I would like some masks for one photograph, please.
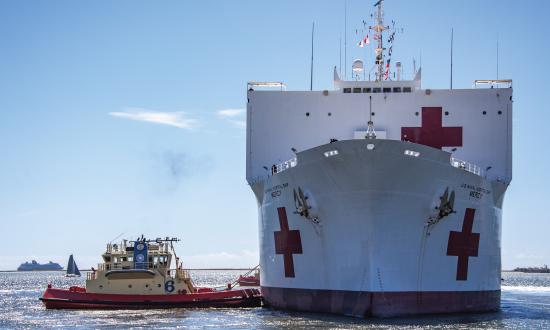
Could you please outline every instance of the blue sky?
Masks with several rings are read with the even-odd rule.
[[[244,116],[246,81],[285,81],[290,90],[308,89],[311,22],[316,22],[314,89],[332,89],[332,67],[339,64],[339,39],[344,33],[344,1],[0,1],[0,219],[3,247],[0,257],[0,269],[11,269],[32,256],[43,262],[50,259],[64,263],[71,252],[86,268],[96,262],[106,243],[122,233],[131,238],[143,233],[149,236],[177,236],[183,239],[178,248],[190,267],[255,266],[258,248],[256,202],[245,180],[245,143]],[[424,88],[447,88],[449,84],[449,35],[454,27],[454,88],[470,88],[474,79],[496,78],[496,39],[500,41],[500,78],[514,79],[514,179],[505,199],[503,225],[503,267],[550,264],[550,217],[545,209],[550,181],[547,127],[550,117],[546,100],[550,29],[545,23],[550,5],[544,1],[386,1],[386,19],[395,19],[405,30],[395,41],[393,60],[402,60],[406,74],[412,72],[412,59],[422,60]],[[360,40],[355,32],[369,16],[373,1],[348,0],[348,62],[367,53],[354,45]]]

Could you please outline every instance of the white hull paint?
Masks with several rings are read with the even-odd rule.
[[[273,293],[273,288],[312,290],[313,297],[320,291],[332,292],[383,293],[500,292],[500,238],[502,197],[506,186],[500,183],[491,183],[482,177],[450,165],[450,153],[408,142],[385,140],[347,140],[317,147],[297,154],[297,165],[257,183],[253,187],[259,202],[261,255],[261,281],[267,303],[279,307],[288,307]],[[448,255],[451,231],[462,232],[466,209],[475,209],[472,233],[479,233],[479,245],[475,256],[467,256],[467,279],[457,280],[459,256]],[[292,254],[294,277],[285,275],[285,256],[276,250],[275,233],[282,231],[278,208],[285,208],[289,230],[299,230],[302,253]],[[436,215],[441,196],[447,188],[456,193],[455,212],[433,225],[427,225],[430,218]],[[356,312],[333,310],[320,310],[365,315],[396,315],[410,313],[412,307],[387,309],[369,303],[365,306],[355,306]],[[311,213],[318,219],[318,223],[295,213],[294,191],[299,188],[304,191],[312,206]],[[472,310],[496,309],[500,301],[485,300]],[[293,309],[317,310],[315,306],[296,303]],[[325,157],[324,152],[338,150],[337,156]],[[406,155],[405,150],[420,152],[418,157]],[[499,295],[491,295],[488,299],[499,299]],[[375,146],[372,151],[367,148],[368,143]],[[433,312],[429,308],[418,312]]]

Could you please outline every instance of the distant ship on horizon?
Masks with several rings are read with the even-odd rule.
[[[550,273],[550,267],[549,269],[547,265],[544,265],[544,267],[518,267],[513,270],[514,272],[533,273]]]
[[[37,260],[33,260],[30,262],[26,262],[21,264],[17,269],[17,271],[58,271],[63,270],[62,266],[61,266],[57,263],[50,261],[46,264],[41,264],[36,261]]]

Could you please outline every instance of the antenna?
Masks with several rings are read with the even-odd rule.
[[[339,74],[341,78],[342,76],[342,44],[342,39],[340,34],[339,43]]]
[[[378,42],[376,50],[376,59],[375,63],[377,67],[376,81],[382,81],[384,73],[384,59],[383,36],[383,31],[389,28],[389,27],[384,26],[383,22],[383,18],[382,5],[383,0],[378,0],[374,6],[377,7],[376,25],[368,28],[375,31],[375,38]]]
[[[496,52],[496,78],[498,81],[499,77],[499,36],[497,32]]]
[[[346,62],[347,60],[347,0],[345,2],[345,6],[344,25],[344,77],[346,80],[347,76]]]
[[[450,58],[450,88],[452,91],[453,87],[453,38],[454,30],[452,27],[451,32],[451,39]]]
[[[111,240],[109,243],[111,243],[123,236],[125,234],[124,232],[120,234]]]
[[[313,64],[314,56],[313,58],[314,52],[313,54],[314,48],[314,28],[315,26],[313,21],[312,27],[311,46],[311,59],[310,78],[310,89],[312,92],[313,82]]]

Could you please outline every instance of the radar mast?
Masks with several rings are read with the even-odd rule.
[[[377,9],[376,17],[375,19],[376,25],[368,27],[369,29],[374,31],[375,36],[374,39],[377,40],[377,47],[375,50],[376,57],[375,64],[377,67],[376,77],[376,81],[382,81],[384,76],[384,57],[383,36],[383,32],[389,28],[389,26],[384,26],[383,17],[384,14],[382,8],[382,4],[383,0],[379,0],[374,5]]]

